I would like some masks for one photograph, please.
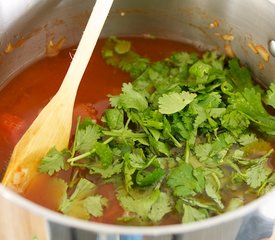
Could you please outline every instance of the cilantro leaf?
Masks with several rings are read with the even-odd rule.
[[[91,196],[85,199],[84,202],[84,206],[91,215],[95,217],[99,217],[103,215],[103,208],[108,205],[106,204],[108,203],[107,199],[99,195],[94,195],[96,196]]]
[[[189,196],[193,196],[198,192],[202,192],[202,186],[200,185],[205,183],[198,180],[194,175],[194,170],[193,168],[190,164],[182,163],[180,165],[173,169],[171,171],[169,175],[167,183],[169,187],[171,187],[175,196],[184,197]]]
[[[104,179],[112,177],[113,175],[121,173],[122,169],[124,163],[123,162],[119,163],[115,162],[114,163],[108,166],[109,167],[104,167],[95,165],[91,165],[89,166],[90,172],[90,174],[100,174],[102,177]]]
[[[198,57],[196,53],[178,52],[176,52],[172,54],[169,59],[171,61],[177,66],[181,67],[194,64],[198,59]]]
[[[119,42],[118,40],[114,48],[115,52],[119,54],[124,54],[130,51],[131,47],[131,42],[123,40],[119,40]]]
[[[131,43],[127,41],[119,39],[113,36],[107,39],[104,46],[102,50],[102,55],[106,62],[111,65],[119,68],[126,72],[130,73],[132,77],[136,78],[142,74],[146,69],[148,65],[149,61],[149,59],[143,58],[138,54],[132,51],[131,50]]]
[[[121,190],[117,193],[117,197],[120,201],[120,202],[124,209],[130,212],[135,213],[139,216],[145,218],[147,218],[152,206],[158,199],[160,195],[160,191],[156,190],[144,196],[134,196],[128,195],[125,191]]]
[[[227,213],[229,211],[232,211],[244,205],[244,199],[240,198],[232,198],[228,204],[227,208],[226,209]]]
[[[165,171],[164,170],[160,168],[157,168],[152,171],[148,171],[144,170],[142,171],[138,171],[137,175],[136,176],[136,183],[141,186],[147,186],[151,185],[156,182],[157,182],[165,175]]]
[[[56,172],[60,171],[60,170],[65,168],[65,164],[66,156],[68,152],[67,150],[61,152],[59,151],[54,147],[50,149],[46,156],[43,157],[39,166],[39,172],[43,173],[47,173],[51,176]]]
[[[183,91],[182,93],[172,93],[161,95],[163,96],[159,98],[159,111],[163,114],[172,114],[180,111],[190,103],[191,103],[196,96],[196,94],[191,93]]]
[[[106,168],[112,164],[113,159],[113,155],[112,151],[108,145],[103,143],[97,142],[95,145],[95,151],[98,156],[99,156],[101,163],[104,168]]]
[[[272,169],[266,164],[266,161],[263,161],[261,158],[259,163],[247,169],[246,174],[245,172],[246,181],[248,185],[255,189],[256,188],[260,187],[267,179],[270,174],[272,173]]]
[[[194,149],[195,151],[196,156],[202,161],[203,161],[207,160],[210,156],[211,155],[212,147],[211,143],[206,143],[204,144],[200,144],[196,145]]]
[[[256,92],[254,88],[249,89],[245,88],[241,94],[240,93],[235,95],[235,97],[230,97],[230,102],[232,105],[236,110],[241,112],[247,116],[254,124],[256,126],[262,131],[268,134],[274,135],[275,133],[275,117],[267,113],[265,109],[262,104],[261,94],[258,92]]]
[[[208,75],[210,71],[211,67],[209,64],[207,64],[200,60],[199,60],[191,66],[188,72],[196,78],[196,83],[199,84],[203,83],[207,83],[208,79]]]
[[[119,96],[111,97],[110,99],[112,107],[113,106],[115,106],[126,109],[135,109],[138,111],[144,111],[148,106],[147,100],[145,98],[142,94],[133,89],[133,87],[131,83],[126,84],[125,82],[123,85],[122,91],[124,92]]]
[[[221,201],[221,196],[219,192],[220,188],[220,182],[217,182],[218,178],[217,177],[213,178],[213,172],[211,177],[211,175],[206,177],[206,183],[205,188],[206,194],[216,202],[221,209],[225,208],[224,207],[223,203]]]
[[[77,151],[80,153],[84,153],[89,151],[94,148],[95,145],[97,141],[100,137],[101,136],[99,127],[96,125],[95,124],[91,125],[90,124],[86,126],[84,127],[86,128],[80,128],[76,131],[74,143],[75,151]]]
[[[268,105],[273,106],[271,107],[275,108],[275,84],[273,83],[271,83],[268,90],[267,90],[265,99],[265,103]]]
[[[148,218],[154,222],[159,222],[163,217],[165,215],[171,211],[171,202],[170,198],[167,193],[161,192],[160,193],[159,197],[157,200],[152,206],[148,215]]]
[[[249,126],[250,122],[248,118],[243,114],[235,110],[231,110],[233,111],[227,111],[221,118],[221,122],[222,126],[234,134],[234,136],[238,136],[246,130]]]
[[[170,150],[168,144],[164,142],[160,141],[158,141],[154,138],[150,136],[149,137],[149,141],[150,145],[154,152],[163,154],[167,156],[171,155],[170,154]]]
[[[136,194],[128,195],[127,195],[126,191],[120,190],[117,195],[118,198],[124,209],[132,213],[134,213],[145,220],[149,218],[150,220],[154,222],[158,222],[165,214],[171,211],[170,205],[171,205],[169,198],[166,194],[159,191],[160,190],[155,190],[150,193],[146,193],[145,196]]]
[[[96,187],[96,185],[89,181],[85,179],[81,178],[77,185],[75,190],[71,196],[70,197],[66,196],[61,203],[59,207],[59,210],[66,215],[73,216],[78,218],[87,219],[89,218],[89,213],[84,204],[85,199],[92,195]]]
[[[234,59],[229,60],[229,75],[236,89],[238,89],[238,91],[242,91],[246,88],[253,88],[253,85],[250,70],[245,67],[241,67],[238,59],[234,58]]]
[[[207,211],[204,209],[198,209],[190,206],[186,204],[183,204],[184,213],[183,216],[182,221],[183,223],[187,223],[196,221],[204,219],[208,217]]]
[[[253,133],[247,133],[240,135],[240,136],[238,140],[239,143],[244,146],[257,141],[257,138],[255,134]]]
[[[116,109],[107,109],[105,112],[104,120],[110,129],[116,129],[118,130],[123,128],[124,126],[124,112],[122,110]]]

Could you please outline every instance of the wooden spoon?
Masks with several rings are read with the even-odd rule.
[[[100,33],[111,7],[113,0],[97,0],[84,32],[74,56],[66,75],[60,88],[56,94],[51,100],[43,109],[17,144],[14,149],[11,157],[10,162],[4,177],[2,183],[18,192],[24,191],[34,177],[38,175],[38,167],[43,156],[54,146],[60,150],[67,148],[71,130],[73,109],[77,90],[83,75],[93,51]]]

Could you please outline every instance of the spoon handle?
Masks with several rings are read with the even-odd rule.
[[[84,73],[89,61],[96,44],[96,43],[104,24],[113,2],[113,0],[97,0],[94,6],[93,11],[89,19],[83,34],[66,75],[60,89],[66,89],[73,95],[69,96],[74,99],[79,85],[82,77]],[[104,11],[101,10],[104,9]]]

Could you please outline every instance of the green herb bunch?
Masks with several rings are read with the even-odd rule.
[[[269,191],[275,185],[275,175],[269,162],[274,150],[268,140],[275,132],[275,117],[266,111],[266,106],[275,107],[275,83],[266,91],[254,84],[249,70],[241,65],[237,59],[228,59],[213,52],[207,52],[201,57],[194,53],[176,52],[162,61],[152,62],[131,50],[131,42],[112,37],[107,40],[101,54],[107,63],[128,73],[133,81],[123,84],[121,94],[117,96],[109,96],[111,107],[104,114],[101,126],[86,118],[78,124],[73,143],[70,149],[59,151],[53,147],[41,161],[40,172],[52,175],[61,170],[73,168],[74,175],[69,183],[64,183],[64,197],[61,202],[59,210],[65,214],[85,219],[102,216],[108,203],[107,199],[96,193],[97,184],[90,180],[92,176],[100,176],[102,183],[113,183],[116,188],[116,197],[125,213],[116,220],[131,224],[159,224],[168,213],[177,214],[183,223],[197,221],[235,209]]]

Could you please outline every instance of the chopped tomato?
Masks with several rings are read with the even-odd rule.
[[[26,130],[27,126],[26,122],[18,116],[10,113],[0,113],[0,133],[5,141],[11,144],[16,144],[22,136]]]
[[[96,120],[97,111],[96,110],[93,105],[94,104],[88,103],[79,103],[81,104],[77,104],[74,108],[73,117],[75,122],[80,115],[82,119],[89,117],[95,120]]]
[[[93,120],[97,121],[96,114],[97,116],[97,112],[93,105],[94,104],[88,103],[81,103],[76,105],[75,105],[73,113],[73,118],[72,133],[74,133],[76,128],[76,125],[78,117],[81,117],[82,120],[88,117],[92,118]]]
[[[100,121],[102,116],[103,115],[105,110],[110,107],[110,104],[108,99],[104,99],[106,100],[102,100],[95,103],[94,106],[97,111],[97,117],[98,121]]]
[[[80,103],[75,105],[73,115],[73,123],[72,132],[74,133],[76,127],[76,123],[79,116],[82,118],[80,119],[84,119],[88,117],[92,118],[95,122],[99,123],[101,120],[102,114],[105,112],[103,111],[109,107],[109,105],[110,105],[108,100],[106,99],[99,101],[94,104],[90,103]]]

